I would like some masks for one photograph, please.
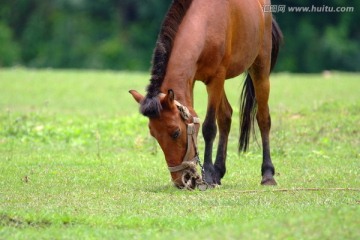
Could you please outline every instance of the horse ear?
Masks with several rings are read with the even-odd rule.
[[[171,88],[170,90],[169,88],[168,93],[165,98],[166,98],[168,105],[171,106],[174,104],[175,95],[173,90]]]
[[[140,103],[144,98],[144,96],[139,93],[135,90],[130,90],[129,92],[138,103]]]
[[[175,95],[173,90],[171,89],[169,89],[168,92],[168,97],[169,101],[173,102],[175,98]]]

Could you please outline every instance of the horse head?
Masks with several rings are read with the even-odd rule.
[[[169,90],[167,94],[161,93],[154,97],[145,97],[136,91],[132,89],[130,92],[134,98],[140,105],[140,110],[143,115],[149,117],[149,122],[148,126],[151,134],[158,142],[164,154],[173,183],[179,188],[193,189],[202,181],[201,177],[197,172],[197,164],[199,161],[196,139],[199,131],[200,123],[199,119],[191,114],[187,108],[175,100],[175,95],[173,90]]]

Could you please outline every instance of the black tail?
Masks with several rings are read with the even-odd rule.
[[[257,106],[255,96],[255,92],[252,80],[250,75],[248,74],[245,80],[241,94],[240,101],[240,129],[239,148],[239,152],[242,151],[246,152],[248,148],[251,132],[253,128],[256,114]],[[282,42],[283,36],[281,31],[276,21],[273,18],[272,23],[272,41],[271,64],[270,71],[272,71],[276,63],[279,51],[280,45]]]
[[[278,55],[280,48],[280,46],[283,41],[283,36],[282,32],[274,18],[272,21],[272,44],[271,63],[271,72],[273,69],[277,61]]]
[[[256,106],[255,92],[251,77],[248,73],[243,86],[241,94],[240,101],[240,129],[239,148],[239,152],[243,151],[245,152],[247,151],[252,128],[253,128],[254,121],[256,113]]]

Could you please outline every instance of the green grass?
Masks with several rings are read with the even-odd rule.
[[[360,192],[345,190],[325,190],[329,188],[360,188],[360,113],[360,74],[334,73],[329,77],[313,75],[276,74],[272,76],[272,82],[270,106],[272,115],[272,156],[277,172],[276,177],[278,187],[260,187],[261,150],[258,143],[260,136],[252,142],[248,153],[239,155],[237,151],[238,125],[238,100],[243,77],[227,81],[227,92],[234,111],[227,161],[228,170],[221,187],[206,192],[177,190],[172,185],[161,150],[149,135],[147,127],[147,119],[138,114],[138,106],[127,91],[135,88],[143,93],[149,77],[147,73],[10,69],[0,69],[0,239],[189,239],[193,238],[214,239],[360,239]],[[206,93],[203,85],[198,83],[195,90],[195,108],[203,120],[205,115]],[[325,189],[318,191],[290,191],[294,188],[314,188]],[[200,151],[205,146],[199,134]],[[254,194],[243,190],[260,190]],[[283,193],[277,189],[290,189]]]

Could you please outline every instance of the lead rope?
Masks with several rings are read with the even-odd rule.
[[[192,135],[192,140],[194,145],[196,156],[197,162],[195,163],[199,164],[199,165],[201,169],[201,176],[200,180],[198,177],[196,180],[196,184],[197,188],[201,191],[204,191],[211,187],[210,185],[206,183],[205,178],[205,170],[203,164],[202,164],[199,156],[199,152],[197,146],[197,142],[194,136],[195,135],[195,131]],[[195,120],[192,122],[199,124],[200,122],[198,118],[192,118]]]
[[[205,180],[205,171],[204,167],[201,162],[199,155],[199,153],[197,145],[197,141],[194,136],[194,135],[193,133],[192,138],[194,145],[196,155],[197,159],[197,163],[198,163],[201,169],[201,174],[202,180],[205,184],[204,178]],[[196,117],[193,117],[193,123],[196,124],[200,124],[200,119]]]
[[[197,147],[197,143],[195,141],[194,135],[192,135],[192,139],[194,143],[194,145],[197,161],[197,165],[198,163],[201,169],[201,176],[203,180],[205,177],[205,172],[204,167],[201,162],[199,155],[199,152]]]

